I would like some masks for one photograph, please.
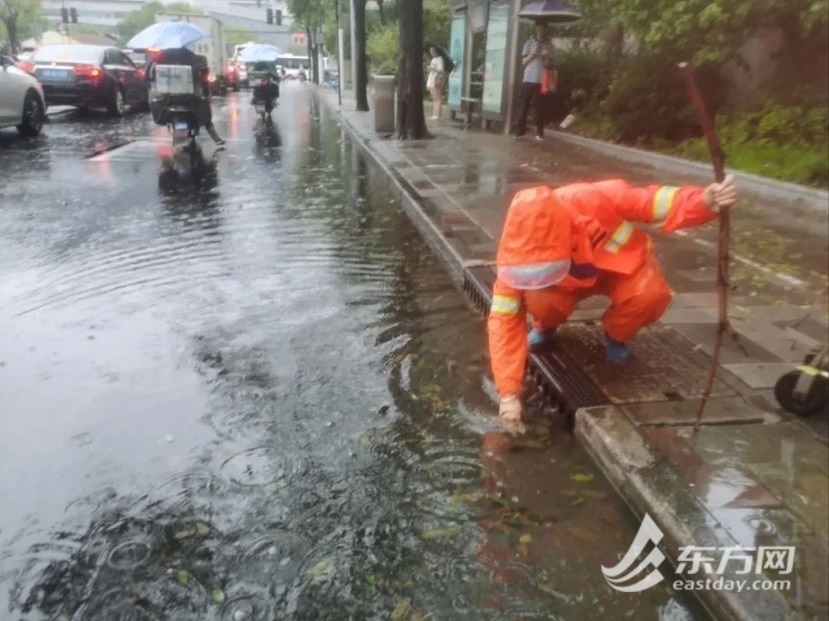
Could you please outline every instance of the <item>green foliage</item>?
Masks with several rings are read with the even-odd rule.
[[[139,9],[128,14],[117,26],[118,35],[123,43],[125,43],[140,31],[155,23],[155,15],[160,12],[199,13],[186,2],[175,2],[167,4],[163,4],[157,0],[152,0],[145,4]]]
[[[139,9],[128,14],[117,26],[118,35],[124,43],[140,31],[154,23],[155,19],[155,14],[164,10],[164,6],[156,0],[153,0],[145,4]]]
[[[558,94],[564,105],[570,110],[596,112],[602,99],[606,96],[612,68],[603,56],[590,48],[581,46],[564,52],[558,52],[556,64],[559,74]]]
[[[17,50],[21,41],[31,34],[31,25],[40,13],[41,5],[41,0],[0,0],[0,41],[7,41],[13,50]]]
[[[373,73],[384,75],[393,75],[397,73],[399,54],[400,24],[396,2],[385,2],[384,6],[386,18],[386,24],[381,24],[378,11],[369,12],[368,27],[367,53]],[[424,8],[424,53],[427,46],[433,44],[443,47],[448,46],[451,26],[451,12],[446,2],[438,2]]]
[[[450,38],[452,15],[447,2],[443,1],[424,8],[424,47],[428,45],[437,45],[444,48],[448,47]]]
[[[73,34],[80,34],[103,35],[108,30],[107,27],[98,25],[79,23],[79,24],[70,24],[70,32]]]
[[[599,106],[600,112],[609,118],[615,130],[615,138],[624,142],[646,144],[658,139],[678,142],[699,132],[699,125],[688,98],[684,84],[675,64],[664,56],[641,54],[618,65],[609,85],[607,95]],[[700,71],[698,75],[700,86],[711,109],[715,111],[720,107],[722,89],[716,73]]]
[[[720,139],[727,158],[727,164],[731,167],[764,176],[825,187],[829,184],[829,113],[825,107],[809,108],[802,106],[786,106],[772,103],[759,110],[738,112],[718,117],[717,121]],[[708,160],[707,144],[702,138],[685,141],[682,147],[682,154],[693,159]]]
[[[722,62],[735,57],[740,47],[750,35],[767,28],[782,28],[787,31],[787,38],[795,41],[817,34],[829,22],[829,0],[790,0],[783,2],[776,0],[676,0],[670,3],[659,0],[575,0],[585,15],[588,30],[596,33],[610,25],[622,27],[626,33],[636,38],[642,49],[650,53],[665,55],[673,60],[691,60],[697,65]]]
[[[241,30],[226,30],[226,39],[227,45],[232,46],[243,44],[252,41],[256,40],[256,35],[252,32]]]
[[[392,75],[396,74],[398,66],[399,42],[399,23],[390,23],[385,26],[370,32],[367,43],[367,53],[372,69],[372,73],[383,75]]]
[[[294,18],[294,28],[300,27],[307,32],[318,30],[325,24],[328,19],[329,14],[334,13],[334,4],[329,0],[288,0],[288,7],[291,14]]]

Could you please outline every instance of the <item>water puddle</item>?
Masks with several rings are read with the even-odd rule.
[[[104,169],[86,166],[82,155],[0,182],[0,198],[37,181],[37,193],[0,211],[0,290],[3,294],[0,381],[4,415],[0,420],[0,609],[19,621],[249,621],[341,619],[475,620],[556,619],[706,619],[687,599],[661,586],[633,598],[608,588],[599,567],[617,562],[638,527],[566,430],[564,421],[534,406],[529,434],[513,438],[495,422],[484,327],[375,173],[328,115],[297,85],[288,89],[274,117],[281,141],[257,147],[254,116],[245,99],[231,96],[216,126],[233,141],[216,163],[212,188],[162,188],[157,153],[134,148],[135,167],[111,167],[106,185],[97,186]],[[91,128],[74,117],[55,126],[42,154]],[[34,202],[41,195],[80,201],[70,211],[57,201]],[[118,126],[101,125],[101,139],[118,142]],[[136,145],[154,138],[132,126]]]

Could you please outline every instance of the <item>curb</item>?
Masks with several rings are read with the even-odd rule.
[[[631,161],[675,174],[689,174],[700,177],[706,184],[711,181],[712,171],[710,165],[681,158],[615,144],[595,139],[575,135],[554,129],[551,134],[564,142],[583,147],[614,157]],[[727,168],[726,173],[733,174],[742,187],[748,192],[776,200],[811,215],[829,213],[829,192],[815,189],[788,182],[775,180]]]
[[[613,405],[582,409],[577,412],[574,432],[578,440],[636,516],[641,519],[647,512],[665,536],[659,547],[666,552],[669,563],[675,569],[679,548],[689,545],[715,547],[723,546],[721,526],[711,524],[716,519],[703,508],[688,487],[662,458],[655,455],[626,414]],[[734,591],[707,589],[689,591],[717,620],[724,621],[785,621],[802,619],[776,591]],[[694,576],[693,580],[716,579],[737,580],[746,578],[729,569],[724,574],[709,574],[703,570],[703,576]],[[679,578],[674,574],[666,579],[671,583]],[[690,520],[680,519],[679,515],[691,516]]]
[[[315,91],[316,99],[331,112],[336,115],[340,123],[352,139],[372,162],[385,173],[389,187],[395,197],[399,200],[415,226],[424,237],[431,248],[443,261],[448,268],[449,274],[456,287],[462,288],[463,276],[468,262],[464,260],[431,218],[424,212],[417,199],[413,190],[401,175],[394,170],[371,145],[371,141],[364,138],[341,113],[336,104],[320,93]]]

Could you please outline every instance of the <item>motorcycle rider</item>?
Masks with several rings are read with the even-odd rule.
[[[210,88],[208,79],[209,71],[206,57],[197,54],[186,48],[172,48],[160,51],[152,60],[147,71],[147,79],[151,81],[154,79],[155,65],[175,65],[190,66],[193,74],[197,116],[200,124],[204,126],[210,136],[219,147],[226,143],[218,134],[212,122],[212,112],[209,99],[210,95]],[[151,106],[154,120],[158,125],[164,125],[163,110],[160,104],[153,102]]]
[[[266,95],[271,97],[275,101],[279,98],[280,94],[279,86],[280,80],[280,76],[275,67],[269,63],[263,61],[259,61],[254,66],[253,71],[257,74],[262,74],[269,79],[268,91]],[[254,94],[252,100],[252,104],[255,103],[256,98]]]

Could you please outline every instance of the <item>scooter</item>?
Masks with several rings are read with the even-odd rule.
[[[189,146],[194,153],[197,148],[197,137],[199,134],[199,126],[196,113],[192,105],[188,105],[184,103],[171,103],[167,109],[168,119],[168,129],[172,136],[173,147],[180,147]]]
[[[810,416],[826,408],[829,403],[829,344],[822,344],[807,355],[802,365],[780,377],[775,385],[774,391],[775,397],[782,408],[789,412],[802,417]]]
[[[269,76],[259,77],[251,75],[250,79],[253,90],[253,104],[256,111],[263,119],[270,116],[276,104],[276,100],[278,96],[278,84],[273,82]]]

